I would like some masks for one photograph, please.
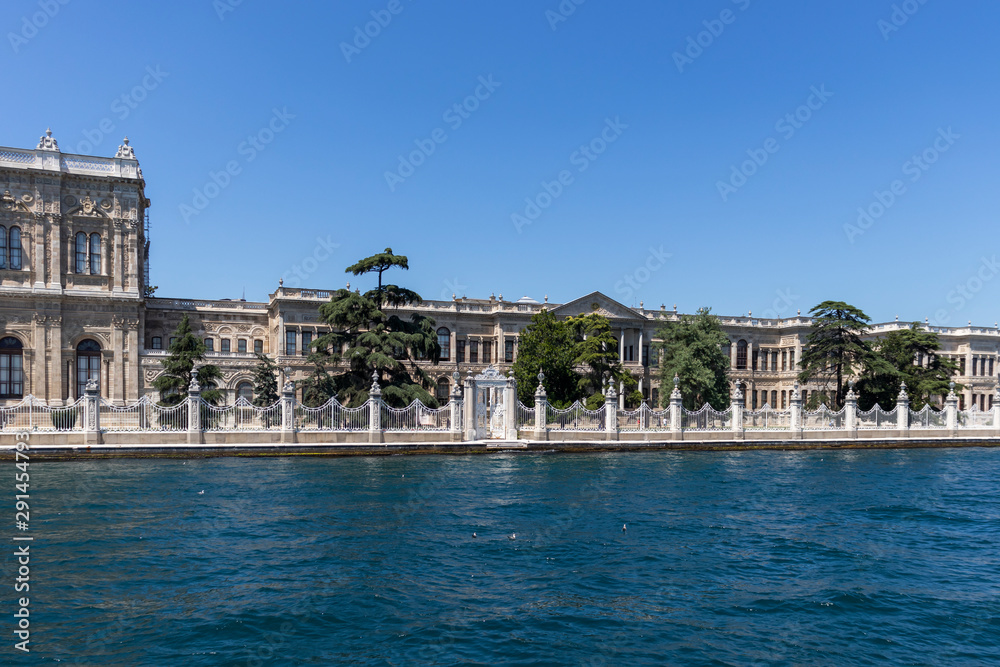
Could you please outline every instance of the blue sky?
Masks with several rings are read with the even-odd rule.
[[[366,284],[343,273],[346,265],[388,246],[409,257],[411,270],[393,278],[431,299],[499,295],[562,302],[598,289],[627,304],[692,310],[707,305],[719,314],[793,315],[827,299],[848,300],[879,321],[929,319],[934,323],[992,325],[999,317],[1000,267],[997,263],[998,39],[1000,4],[987,2],[845,0],[837,3],[748,0],[699,1],[436,3],[407,0],[319,3],[207,0],[154,3],[16,0],[4,4],[0,57],[7,81],[0,145],[33,147],[48,125],[64,150],[110,156],[127,133],[143,168],[151,201],[152,277],[162,297],[265,299],[284,275],[286,285],[325,288]]]

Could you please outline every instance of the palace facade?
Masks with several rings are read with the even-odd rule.
[[[251,376],[258,352],[272,357],[290,380],[302,379],[310,371],[305,358],[310,343],[326,329],[318,317],[318,306],[330,298],[330,291],[278,287],[266,302],[155,298],[148,296],[148,200],[141,169],[127,138],[111,159],[62,153],[49,130],[34,150],[0,147],[0,359],[0,405],[14,404],[29,394],[56,406],[77,400],[89,379],[97,379],[102,397],[119,406],[156,393],[151,382],[161,373],[172,333],[185,313],[208,348],[205,360],[220,367],[229,401],[252,394]],[[637,378],[642,396],[658,405],[660,388],[653,341],[661,322],[680,317],[675,310],[630,308],[597,291],[565,304],[541,302],[526,297],[518,300],[454,298],[450,301],[427,301],[413,309],[435,320],[443,353],[437,366],[426,362],[428,372],[437,379],[436,394],[446,402],[454,374],[480,373],[492,364],[505,373],[517,358],[519,335],[534,314],[546,308],[561,317],[597,312],[611,321],[623,365]],[[748,408],[787,408],[811,319],[798,315],[783,319],[719,316],[728,337],[732,379],[742,382]],[[930,327],[940,338],[943,354],[959,363],[960,407],[992,408],[1000,348],[1000,329],[973,327]],[[874,324],[869,337],[910,326],[908,321]],[[806,385],[804,398],[824,387]]]

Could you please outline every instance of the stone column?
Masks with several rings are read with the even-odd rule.
[[[50,217],[49,239],[51,250],[51,261],[48,268],[49,282],[49,287],[56,289],[62,287],[61,280],[62,282],[61,240],[62,232],[60,215],[54,215]]]
[[[461,380],[459,372],[455,371],[452,376],[452,386],[450,396],[450,431],[453,435],[454,439],[461,440],[462,434],[463,397],[460,385]]]
[[[100,400],[98,384],[95,380],[91,379],[86,386],[83,407],[83,428],[85,444],[89,445],[101,443],[100,408]]]
[[[617,411],[618,413],[617,393],[612,380],[605,396],[605,427],[606,439],[611,440],[618,440],[618,426]]]
[[[736,439],[743,439],[744,435],[743,422],[744,400],[744,395],[740,388],[741,382],[737,380],[734,384],[734,389],[731,395],[731,415],[732,419],[731,428]]]
[[[547,395],[543,385],[544,373],[540,371],[538,375],[539,383],[535,393],[535,440],[547,440]],[[1000,409],[1000,403],[997,408]]]
[[[517,399],[516,386],[516,381],[512,372],[508,377],[503,391],[505,431],[505,440],[514,440],[517,438],[516,419]]]
[[[673,380],[674,388],[670,395],[670,406],[669,404],[671,431],[674,435],[675,439],[683,439],[682,416],[682,396],[679,387],[679,378],[676,374]]]
[[[901,389],[897,398],[897,427],[901,437],[908,437],[909,433],[909,422],[910,400],[906,388],[905,382],[902,382]]]
[[[25,252],[29,246],[30,241],[26,237],[25,231],[22,227],[22,269],[34,272],[33,289],[45,289],[45,240],[46,224],[44,216],[36,215],[34,221],[32,237],[34,248],[32,252]]]
[[[201,402],[201,388],[195,376],[196,369],[192,369],[192,379],[188,389],[187,401],[188,419],[187,440],[188,444],[203,444],[203,434],[201,428],[200,414]]]
[[[993,419],[992,420],[994,431],[996,436],[1000,436],[1000,383],[995,388],[993,398],[992,415]]]
[[[854,391],[854,380],[849,380],[849,390],[845,397],[845,424],[848,438],[857,438],[857,396]]]
[[[106,261],[106,265],[110,268],[104,273],[110,273],[112,276],[112,292],[119,292],[123,291],[123,274],[126,264],[124,260],[123,247],[123,228],[126,223],[121,219],[117,219],[113,221],[113,232],[114,236],[111,256]]]
[[[790,399],[790,428],[794,438],[801,438],[803,430],[802,409],[802,400],[798,380],[793,384],[793,388]]]
[[[384,439],[380,421],[381,416],[382,394],[378,379],[377,371],[373,371],[372,377],[373,382],[369,392],[369,443],[376,443],[384,442]]]
[[[476,431],[475,416],[475,406],[477,398],[475,388],[475,382],[470,370],[463,382],[463,392],[465,399],[463,407],[465,412],[464,420],[465,438],[468,441],[475,440]]]
[[[294,385],[292,381],[286,381],[282,388],[280,400],[281,410],[281,426],[280,441],[283,443],[294,443],[296,439],[294,424],[294,408],[295,404]]]
[[[949,393],[946,398],[945,403],[945,407],[946,427],[952,436],[956,435],[957,425],[957,407],[958,399],[954,392],[955,383],[953,381],[949,383]]]
[[[625,327],[620,327],[620,333],[619,356],[619,361],[624,363],[624,357],[625,335]]]

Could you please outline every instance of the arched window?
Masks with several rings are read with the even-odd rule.
[[[82,232],[78,232],[76,236],[75,247],[75,272],[78,274],[82,274],[86,273],[87,263],[87,235]]]
[[[739,370],[746,370],[747,366],[747,348],[748,346],[746,341],[741,339],[737,342],[736,363],[736,368]]]
[[[95,233],[90,235],[90,274],[97,275],[101,273],[101,239],[99,234]]]
[[[11,227],[9,234],[8,253],[9,251],[9,267],[14,270],[20,270],[22,267],[21,231],[18,227]]]
[[[22,343],[16,337],[5,337],[0,340],[0,398],[18,398],[23,396],[23,364]]]
[[[771,393],[770,406],[776,409],[778,404],[777,390],[772,390]]]
[[[3,269],[7,267],[7,230],[4,226],[0,226],[0,269]]]
[[[450,384],[448,378],[442,377],[438,379],[436,386],[436,398],[440,401],[447,401],[449,397]]]
[[[79,343],[77,347],[77,397],[83,397],[89,380],[94,379],[100,386],[100,371],[101,347],[96,341],[88,339]]]
[[[444,327],[440,327],[437,331],[438,343],[441,349],[440,360],[445,361],[450,360],[450,332],[448,328]]]
[[[253,388],[250,382],[243,381],[237,385],[237,398],[243,398],[249,402],[253,402]]]

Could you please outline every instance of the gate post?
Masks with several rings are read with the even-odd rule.
[[[791,421],[790,428],[794,438],[801,438],[803,430],[802,415],[802,404],[801,395],[799,389],[799,384],[797,380],[793,386],[792,396],[790,402],[790,411]]]
[[[377,378],[377,371],[373,371],[372,377],[373,382],[369,392],[369,443],[379,443],[384,442],[383,434],[380,421],[381,416],[382,394]]]
[[[100,399],[98,393],[98,385],[96,380],[92,378],[86,383],[83,407],[83,426],[85,445],[101,444],[100,409],[99,411]]]
[[[535,393],[535,440],[547,440],[547,395],[543,385],[544,374],[540,371],[538,375],[539,383]],[[997,408],[1000,409],[1000,404]]]
[[[999,382],[994,392],[992,409],[994,436],[1000,436],[1000,384]]]
[[[854,391],[854,380],[849,380],[849,389],[845,397],[845,425],[847,432],[847,437],[852,438],[857,438],[857,396]]]
[[[468,441],[472,441],[476,439],[476,420],[475,411],[477,398],[476,394],[477,392],[474,379],[470,370],[463,382],[465,419],[464,417],[464,440]]]
[[[744,435],[743,422],[744,396],[740,388],[741,383],[738,379],[734,384],[734,391],[731,396],[731,410],[732,422],[731,427],[735,439],[743,439]]]
[[[607,393],[605,395],[605,431],[607,440],[618,440],[618,421],[617,417],[618,403],[618,396],[614,386],[614,381],[608,383]]]
[[[952,380],[949,384],[949,393],[946,398],[945,402],[946,422],[946,426],[951,436],[955,436],[957,428],[957,409],[958,399],[954,391],[955,384]]]
[[[682,417],[682,396],[679,387],[679,376],[675,374],[674,381],[674,388],[670,395],[670,430],[674,435],[674,439],[683,439]]]
[[[517,404],[516,381],[512,371],[505,381],[503,397],[504,403],[504,440],[517,440]]]
[[[900,437],[909,437],[909,420],[910,400],[906,390],[905,382],[902,382],[901,389],[897,398],[897,428],[900,432]]]
[[[188,423],[187,438],[188,444],[203,444],[204,441],[201,429],[200,412],[201,402],[201,389],[196,377],[192,374],[192,379],[188,388],[187,402],[188,416]]]
[[[456,371],[452,375],[453,382],[450,397],[450,431],[453,435],[453,440],[461,440],[462,436],[463,397],[460,385],[460,374]]]
[[[286,381],[283,386],[280,400],[282,417],[280,439],[281,443],[294,443],[296,439],[294,427],[294,384],[290,381]]]

